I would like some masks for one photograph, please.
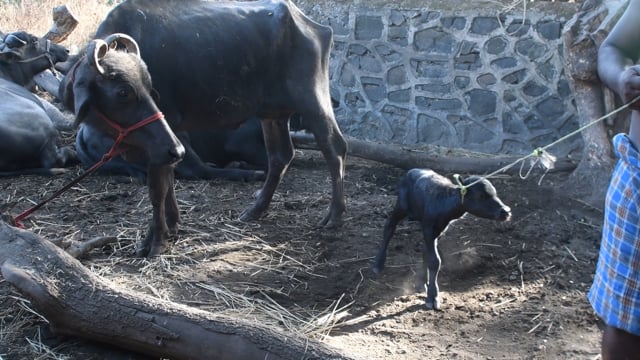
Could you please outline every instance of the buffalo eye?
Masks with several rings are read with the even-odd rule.
[[[121,87],[119,87],[116,92],[117,97],[122,100],[125,100],[129,98],[130,97],[132,92],[130,88],[125,86]]]

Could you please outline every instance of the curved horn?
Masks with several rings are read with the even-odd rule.
[[[14,48],[23,46],[27,44],[27,42],[19,38],[13,34],[9,34],[5,39],[4,41],[7,46],[11,48]]]
[[[108,51],[107,43],[102,40],[98,39],[90,42],[88,46],[87,45],[86,55],[88,63],[100,74],[104,74],[104,68],[99,64],[99,60],[103,58]]]
[[[117,48],[118,43],[124,46],[127,52],[135,55],[140,56],[139,46],[135,40],[131,36],[121,33],[115,33],[106,37],[104,40],[109,46],[111,48]]]

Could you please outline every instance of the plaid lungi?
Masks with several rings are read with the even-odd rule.
[[[614,148],[619,159],[611,179],[606,197],[604,219],[599,257],[593,283],[587,297],[598,315],[607,325],[624,330],[636,335],[640,335],[640,153],[633,146],[625,134],[617,134],[613,140]]]

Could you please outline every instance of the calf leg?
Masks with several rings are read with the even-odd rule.
[[[285,172],[294,156],[293,146],[289,132],[288,118],[286,119],[271,120],[267,119],[262,121],[262,125],[269,162],[269,166],[266,180],[254,205],[248,208],[241,214],[240,219],[243,221],[248,221],[258,219],[268,207],[272,199],[273,195]]]
[[[152,204],[153,214],[147,235],[140,245],[138,245],[136,251],[137,256],[146,257],[156,256],[164,252],[168,244],[169,231],[166,219],[167,214],[166,211],[167,198],[170,188],[173,193],[173,176],[174,166],[170,165],[161,165],[159,166],[149,166],[147,180],[148,180],[149,196]],[[173,195],[175,202],[175,195]]]
[[[423,224],[423,232],[424,240],[422,245],[423,265],[423,269],[420,275],[419,279],[426,288],[427,297],[426,298],[426,308],[431,309],[440,310],[440,305],[439,292],[437,278],[440,269],[441,261],[437,248],[437,239],[431,227]]]
[[[377,275],[381,273],[384,268],[384,266],[386,259],[386,254],[388,247],[388,245],[392,237],[399,222],[406,217],[406,213],[404,209],[397,203],[385,223],[383,234],[383,239],[380,244],[378,252],[372,266],[372,271]]]

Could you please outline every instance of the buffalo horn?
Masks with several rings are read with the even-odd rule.
[[[128,35],[121,33],[114,33],[105,38],[104,41],[112,48],[116,48],[118,43],[124,46],[127,52],[139,56],[139,49],[138,45],[134,39]]]
[[[104,57],[108,50],[108,47],[106,42],[100,39],[96,39],[91,41],[87,47],[86,53],[89,64],[100,74],[104,74],[104,68],[99,64],[99,60]]]
[[[12,34],[9,34],[5,39],[4,43],[11,48],[21,47],[27,44],[27,42],[23,40]]]

